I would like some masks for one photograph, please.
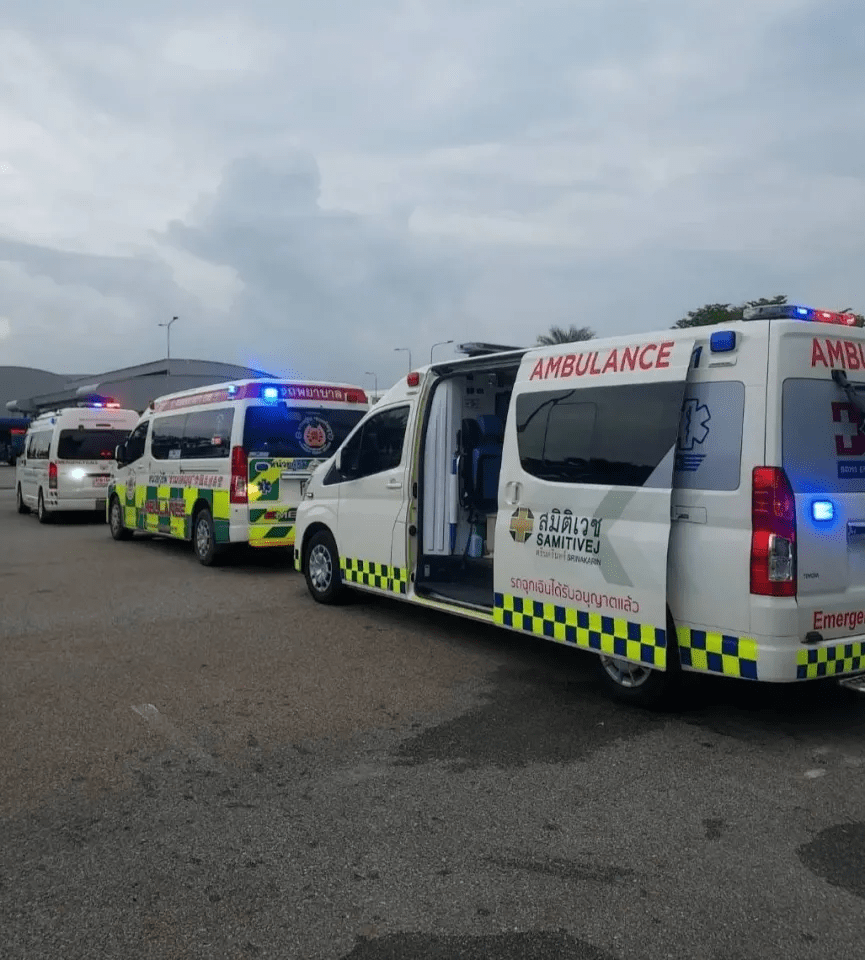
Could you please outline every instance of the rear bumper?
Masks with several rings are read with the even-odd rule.
[[[54,492],[45,492],[45,505],[48,510],[53,511],[71,512],[76,511],[87,512],[104,511],[106,507],[106,499],[108,495],[107,491],[98,497],[91,495],[71,497],[67,495],[59,498]]]
[[[688,671],[778,683],[788,683],[852,675],[865,671],[865,635],[821,642],[817,644],[803,644],[798,636],[784,637],[736,636],[713,632],[694,627],[679,626],[677,630],[680,658],[683,668]]]

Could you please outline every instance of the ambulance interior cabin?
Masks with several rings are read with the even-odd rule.
[[[444,371],[431,396],[423,438],[418,520],[421,551],[415,584],[419,593],[487,610],[493,607],[493,563],[499,480],[503,451],[505,422],[519,366],[519,356],[514,361],[473,365],[467,370],[458,366]]]

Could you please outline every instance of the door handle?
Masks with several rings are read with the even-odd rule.
[[[514,481],[510,481],[506,483],[505,490],[505,503],[509,506],[514,506],[519,503],[521,495],[521,483]]]
[[[387,489],[400,489],[402,485],[401,481],[395,478],[391,478],[386,485]]]

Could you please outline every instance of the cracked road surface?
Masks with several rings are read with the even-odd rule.
[[[865,700],[831,686],[776,690],[725,681],[698,681],[688,705],[678,714],[648,713],[611,704],[594,687],[590,656],[379,598],[333,609],[315,606],[282,555],[240,555],[223,569],[203,569],[183,545],[153,540],[113,543],[104,524],[81,519],[44,527],[15,513],[10,470],[0,472],[0,785],[0,955],[6,960],[44,958],[297,958],[301,960],[537,960],[541,958],[743,960],[860,956],[865,928]]]

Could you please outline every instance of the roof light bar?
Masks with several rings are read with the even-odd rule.
[[[832,311],[818,310],[804,306],[792,304],[772,304],[770,305],[750,306],[745,308],[743,312],[743,320],[786,319],[792,319],[849,326],[856,326],[856,316],[852,313],[841,313]]]

